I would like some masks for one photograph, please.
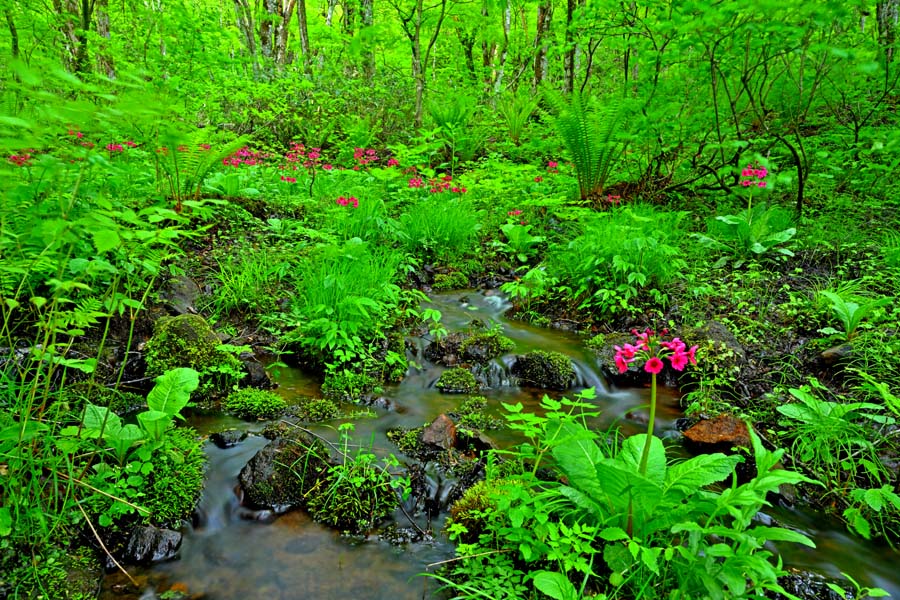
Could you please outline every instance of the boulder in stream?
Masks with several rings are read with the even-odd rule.
[[[276,438],[252,457],[239,474],[239,482],[243,495],[243,504],[255,509],[269,509],[279,512],[284,512],[293,507],[304,504],[304,496],[323,477],[330,465],[328,452],[319,440],[300,430],[296,429]]]
[[[176,557],[181,546],[182,536],[181,532],[150,526],[140,526],[133,530],[126,547],[123,558],[125,562],[132,564],[147,564],[170,560]]]
[[[564,391],[570,388],[575,382],[576,374],[571,360],[561,352],[536,350],[518,357],[512,367],[512,373],[517,376],[522,383],[539,388]]]
[[[422,434],[422,443],[438,447],[445,450],[455,447],[457,440],[457,433],[456,426],[452,419],[445,414],[441,414],[427,427],[424,430]]]

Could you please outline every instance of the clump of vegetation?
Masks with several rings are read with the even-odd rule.
[[[369,374],[348,369],[335,369],[327,372],[321,388],[325,398],[333,401],[360,402],[373,393],[377,388],[377,381]]]
[[[466,369],[460,368],[452,368],[444,371],[440,376],[434,385],[441,391],[447,393],[474,393],[478,388],[478,384],[473,374]]]
[[[575,381],[575,371],[571,359],[559,352],[536,350],[519,357],[513,367],[512,372],[525,384],[544,389],[567,390]]]
[[[461,427],[475,430],[484,431],[502,428],[504,423],[502,419],[492,417],[485,412],[487,405],[487,399],[482,396],[471,396],[461,403],[459,407],[455,412],[457,424]]]
[[[393,513],[400,501],[394,488],[403,488],[404,481],[393,476],[389,469],[400,465],[393,457],[389,457],[385,464],[380,464],[377,458],[370,450],[362,448],[351,454],[349,450],[349,433],[353,428],[352,424],[342,424],[343,461],[330,467],[325,476],[317,485],[311,496],[307,508],[314,520],[349,533],[365,533],[379,521]]]
[[[464,289],[469,287],[469,281],[467,276],[463,273],[458,271],[447,273],[439,273],[435,275],[433,283],[431,287],[436,291],[443,291]]]
[[[418,427],[416,428],[400,428],[390,429],[386,434],[388,439],[397,446],[400,451],[409,456],[417,456],[420,452],[422,448],[422,436],[424,427]]]
[[[223,406],[226,410],[245,420],[262,420],[275,418],[283,413],[287,407],[285,400],[274,392],[251,388],[245,388],[232,392],[224,401]]]
[[[149,462],[152,467],[150,471],[148,490],[139,502],[150,511],[144,520],[148,523],[163,524],[178,527],[183,519],[189,518],[200,497],[205,481],[206,459],[200,437],[193,428],[180,427],[170,431],[166,437],[162,449],[153,453]]]
[[[341,413],[339,406],[333,400],[326,398],[306,398],[299,401],[294,408],[294,414],[302,420],[309,422],[320,422],[325,421],[339,417]]]

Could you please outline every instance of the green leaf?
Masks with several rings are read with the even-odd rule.
[[[12,531],[12,526],[13,522],[11,513],[9,507],[0,507],[0,537],[4,537],[9,536]]]
[[[83,422],[84,428],[102,433],[103,437],[110,436],[115,436],[122,428],[121,419],[114,413],[103,407],[94,405],[89,403],[86,407]]]
[[[707,486],[726,479],[733,473],[736,466],[742,459],[737,455],[728,456],[718,453],[697,456],[669,467],[666,476],[664,487],[665,492],[675,491],[685,496],[689,496]]]
[[[646,468],[644,476],[655,484],[662,485],[666,478],[666,459],[665,450],[661,440],[653,435],[651,442]],[[625,440],[616,460],[627,465],[636,472],[638,472],[647,434],[637,434]]]
[[[97,250],[98,254],[102,254],[117,247],[120,242],[119,236],[115,230],[109,229],[97,229],[92,232],[92,240]]]
[[[142,413],[138,414],[138,420],[141,426],[147,433],[148,437],[154,440],[160,440],[168,428],[172,421],[172,417],[166,412],[155,410],[149,410]]]
[[[191,392],[199,386],[199,373],[193,369],[187,368],[175,368],[156,378],[156,384],[147,397],[148,406],[153,410],[163,412],[170,416],[176,415],[189,401]]]
[[[804,534],[789,529],[778,527],[769,527],[757,526],[750,530],[754,537],[761,542],[772,541],[784,541],[798,543],[812,548],[816,547],[815,543]]]
[[[534,575],[534,584],[537,589],[544,594],[555,600],[577,600],[578,596],[578,592],[570,581],[563,574],[556,572],[544,571],[540,571]]]

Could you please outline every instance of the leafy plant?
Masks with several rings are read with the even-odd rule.
[[[789,211],[778,206],[768,207],[765,203],[761,202],[737,214],[719,216],[707,221],[707,235],[693,234],[699,243],[710,249],[727,253],[734,259],[734,266],[738,267],[751,257],[762,257],[771,251],[786,256],[794,256],[788,248],[779,246],[788,242],[796,235],[796,227],[789,227],[792,218]],[[726,256],[714,263],[713,268],[721,267],[730,259]]]
[[[503,252],[516,258],[522,263],[527,263],[537,252],[538,248],[546,239],[542,236],[536,236],[531,233],[533,226],[529,224],[524,225],[515,223],[508,223],[501,226],[500,228],[504,235],[506,241],[496,240],[491,244]]]
[[[472,203],[457,197],[448,199],[439,194],[435,194],[410,206],[400,217],[398,235],[402,247],[408,252],[424,260],[438,260],[448,265],[475,250],[478,232],[481,228],[479,212],[474,209]]]
[[[867,301],[862,304],[849,300],[831,291],[823,290],[818,293],[830,301],[830,307],[832,312],[841,322],[844,328],[843,333],[828,327],[819,331],[829,335],[842,333],[844,340],[849,341],[856,336],[858,328],[862,321],[871,315],[878,309],[892,303],[895,299],[886,297]]]
[[[554,123],[575,165],[581,200],[601,198],[614,167],[625,152],[626,145],[617,137],[623,121],[620,105],[610,100],[605,108],[599,108],[597,100],[580,92],[573,92],[568,99],[549,89],[545,89],[544,96],[555,112]]]
[[[510,93],[497,101],[497,111],[502,118],[509,134],[511,140],[515,145],[519,145],[521,137],[530,119],[539,106],[538,99],[527,95]]]
[[[791,452],[793,459],[807,468],[826,484],[830,493],[842,495],[850,488],[856,487],[855,481],[858,476],[865,475],[875,482],[880,482],[888,475],[878,455],[877,445],[873,440],[878,435],[871,428],[885,425],[893,420],[879,414],[880,408],[877,404],[865,402],[850,402],[844,403],[821,400],[814,395],[815,391],[822,392],[826,390],[816,379],[811,379],[809,384],[800,388],[790,388],[789,393],[799,402],[776,407],[778,412],[791,420],[791,428],[786,431],[786,437],[792,439]]]

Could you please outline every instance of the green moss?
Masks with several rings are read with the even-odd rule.
[[[329,400],[337,401],[358,402],[375,390],[377,382],[369,375],[345,369],[340,371],[331,371],[326,374],[322,387],[322,393]]]
[[[606,336],[605,334],[597,334],[586,341],[585,344],[588,348],[595,350],[599,350],[603,348],[607,345]]]
[[[299,418],[305,421],[312,422],[320,422],[336,418],[340,416],[341,412],[337,404],[332,400],[325,398],[307,398],[300,401],[296,408],[296,413]]]
[[[442,291],[462,289],[469,287],[469,281],[466,275],[461,272],[453,272],[445,274],[436,274],[431,288],[437,291]]]
[[[285,411],[287,404],[281,397],[270,391],[251,388],[243,388],[230,394],[222,405],[226,410],[245,420],[259,420],[275,418]]]
[[[307,509],[315,521],[352,533],[364,533],[373,527],[375,523],[391,515],[398,505],[398,500],[391,484],[391,475],[387,470],[371,463],[372,455],[364,453],[354,458],[348,458],[343,464],[332,467],[320,487],[321,491],[310,499]]]
[[[0,596],[4,597],[5,588],[10,588],[9,598],[45,598],[75,600],[94,600],[104,573],[95,551],[85,547],[70,549],[51,548],[43,547],[34,554],[30,551],[18,553],[4,551],[0,558]]]
[[[498,326],[487,331],[473,334],[460,343],[460,354],[467,360],[477,362],[485,362],[508,352],[514,348],[514,342],[503,334]]]
[[[396,445],[401,452],[409,456],[413,457],[418,455],[422,448],[422,434],[425,427],[418,427],[409,429],[403,428],[391,429],[386,434],[387,438]]]
[[[473,393],[478,389],[478,385],[473,374],[467,370],[462,368],[452,368],[444,371],[436,382],[435,386],[441,391],[447,393]]]
[[[155,377],[177,367],[191,367],[201,374],[201,391],[207,391],[212,387],[229,388],[243,376],[243,370],[240,361],[232,354],[220,350],[221,342],[211,327],[202,316],[194,314],[187,314],[174,317],[161,317],[154,325],[154,334],[145,346],[144,353],[147,364],[147,376]]]
[[[460,499],[455,502],[451,508],[445,527],[448,531],[455,524],[464,526],[466,530],[457,541],[464,543],[471,543],[478,540],[482,533],[486,531],[489,520],[498,518],[496,496],[505,494],[510,485],[517,485],[516,480],[504,479],[490,480],[483,480],[476,483],[467,490]]]
[[[549,352],[538,350],[519,357],[513,368],[513,372],[522,382],[544,389],[567,390],[575,380],[575,371],[571,361],[568,357],[561,353],[553,351]]]
[[[145,519],[148,523],[158,524],[178,525],[183,520],[189,518],[203,490],[206,459],[198,433],[190,428],[177,428],[167,432],[162,447],[154,452],[150,460],[152,467],[149,477],[150,483],[140,503],[151,512]]]
[[[487,407],[487,399],[481,396],[471,396],[462,403],[456,412],[458,426],[465,428],[483,431],[495,429],[499,429],[503,427],[503,420],[489,416],[485,411]]]

